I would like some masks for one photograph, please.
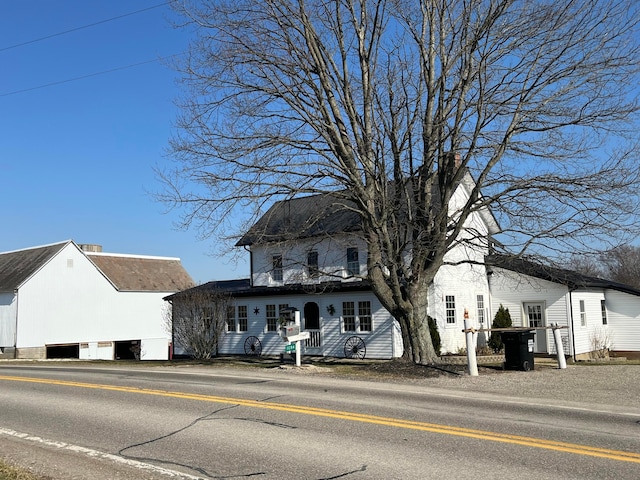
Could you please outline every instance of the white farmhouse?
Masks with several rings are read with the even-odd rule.
[[[193,288],[198,292],[225,292],[233,296],[233,306],[228,315],[225,333],[218,346],[219,354],[250,354],[281,355],[286,344],[278,334],[281,311],[291,306],[300,311],[302,329],[311,335],[303,347],[306,355],[387,359],[401,357],[403,349],[399,325],[377,299],[366,280],[367,248],[360,234],[360,218],[354,210],[331,194],[295,198],[275,203],[236,244],[249,250],[251,274],[247,279],[211,282]],[[556,355],[552,332],[544,327],[561,326],[564,354],[577,360],[587,358],[600,349],[637,354],[640,350],[640,291],[631,287],[562,270],[546,268],[524,260],[495,255],[491,247],[491,237],[500,231],[491,212],[479,210],[470,217],[462,234],[476,241],[461,243],[448,253],[430,288],[428,315],[436,320],[442,343],[442,353],[456,353],[466,346],[463,330],[465,314],[470,326],[477,329],[489,328],[500,304],[509,309],[515,327],[535,327],[535,354]],[[468,174],[458,188],[450,206],[453,211],[467,200],[473,181]],[[167,297],[169,302],[178,302],[190,290]],[[477,335],[478,344],[483,344],[490,334],[485,332]]]
[[[70,240],[59,243],[9,252],[0,253],[0,358],[41,358],[120,359],[126,358],[153,359],[165,359],[169,358],[170,338],[163,313],[166,305],[162,297],[192,286],[193,282],[177,258],[143,256],[103,253],[98,245],[79,245]]]
[[[323,194],[276,202],[250,230],[237,242],[237,246],[249,249],[251,274],[249,279],[206,283],[195,288],[199,291],[229,292],[234,298],[234,311],[228,320],[227,330],[218,348],[220,354],[261,353],[267,355],[278,355],[284,351],[284,342],[278,334],[280,313],[283,309],[292,307],[300,311],[302,328],[311,335],[305,343],[305,354],[309,355],[389,359],[403,355],[402,339],[398,324],[374,295],[366,279],[367,247],[361,236],[360,216],[346,202],[331,194]],[[498,232],[498,225],[488,210],[480,210],[470,215],[462,235],[472,239],[453,248],[445,258],[446,264],[439,271],[431,288],[428,314],[436,320],[442,341],[442,352],[456,352],[466,343],[462,331],[466,311],[471,326],[478,328],[490,325],[490,297],[484,258],[489,252],[489,238]],[[466,203],[474,184],[468,172],[449,205],[451,211]],[[166,298],[171,302],[179,302],[182,293]]]

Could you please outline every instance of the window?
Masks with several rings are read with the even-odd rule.
[[[280,283],[283,279],[283,268],[282,255],[272,255],[272,280]]]
[[[276,314],[276,305],[270,304],[266,304],[266,322],[267,332],[276,332],[277,328],[278,318]]]
[[[342,317],[343,323],[343,332],[359,332],[363,333],[372,331],[372,324],[371,301],[360,301],[358,304],[358,311],[356,317],[355,302],[343,302],[343,313]]]
[[[355,332],[356,330],[355,313],[354,302],[343,302],[343,330],[346,332]]]
[[[238,306],[238,329],[240,332],[244,332],[248,331],[248,320],[247,307],[248,306],[244,305],[242,306]]]
[[[370,301],[362,301],[358,303],[358,308],[359,330],[362,332],[372,332],[372,322],[371,305]]]
[[[601,306],[601,310],[602,322],[603,325],[607,325],[608,324],[606,308],[605,300],[601,300],[600,302]]]
[[[477,315],[478,321],[480,324],[484,324],[485,318],[484,296],[481,294],[476,295],[477,301]]]
[[[278,328],[279,320],[281,314],[284,309],[288,308],[288,304],[282,304],[278,305],[278,310],[276,315],[276,305],[272,304],[266,305],[267,328],[267,332],[276,332]]]
[[[360,267],[359,260],[358,249],[354,247],[349,247],[351,248],[347,248],[347,275],[350,276],[358,275],[360,272]]]
[[[309,278],[315,279],[319,277],[318,258],[318,251],[309,251],[307,255],[307,271]]]
[[[580,320],[581,326],[586,326],[587,324],[587,319],[586,314],[585,303],[584,299],[579,301],[580,315]]]
[[[230,305],[227,309],[227,319],[226,317],[227,331],[230,332],[234,332],[236,331],[235,322],[235,307]]]
[[[455,300],[455,296],[451,295],[447,295],[445,298],[446,322],[448,324],[455,324],[456,322]]]

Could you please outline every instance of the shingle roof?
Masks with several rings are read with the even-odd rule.
[[[8,252],[0,253],[0,291],[7,292],[11,292],[18,288],[18,287],[66,246],[71,241],[66,241],[60,243],[38,247]]]
[[[235,246],[249,246],[256,243],[280,242],[288,240],[362,231],[361,217],[354,202],[345,198],[346,191],[305,196],[277,202],[245,233]],[[480,213],[492,234],[499,232],[499,227],[495,218],[489,209],[481,209]],[[441,208],[440,196],[438,184],[434,179],[432,205],[435,210]],[[462,184],[471,189],[475,183],[470,174],[466,172],[462,179]],[[407,189],[412,186],[407,184]]]
[[[141,291],[174,292],[189,288],[194,285],[193,280],[183,267],[179,259],[152,257],[144,257],[125,255],[117,255],[86,252],[86,255],[96,266],[114,285],[120,291]]]
[[[328,235],[346,232],[352,232],[361,230],[361,217],[355,210],[354,203],[343,199],[336,194],[328,193],[291,199],[277,202],[260,218],[236,244],[238,246],[247,246],[255,243],[276,242],[292,239],[308,238],[320,235]]]
[[[485,257],[486,266],[493,266],[538,278],[567,286],[571,289],[582,288],[594,288],[611,289],[638,296],[640,296],[640,290],[631,286],[608,280],[586,275],[573,271],[544,265],[521,258],[504,255],[492,255]]]

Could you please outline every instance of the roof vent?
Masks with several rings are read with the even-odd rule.
[[[98,253],[103,251],[102,245],[94,244],[78,244],[79,248],[83,251],[86,252],[93,252]]]

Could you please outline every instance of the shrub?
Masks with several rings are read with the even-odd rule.
[[[440,335],[438,331],[437,324],[436,320],[429,316],[428,317],[428,324],[431,337],[434,349],[437,355],[440,356],[441,350],[441,339]]]
[[[492,328],[507,328],[512,326],[512,321],[510,315],[509,310],[504,308],[502,304],[501,304],[495,316],[492,324]],[[491,347],[496,353],[499,352],[503,349],[503,343],[501,337],[500,332],[492,332],[488,342],[489,347]]]

